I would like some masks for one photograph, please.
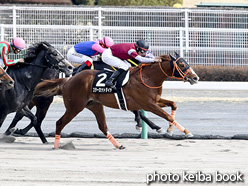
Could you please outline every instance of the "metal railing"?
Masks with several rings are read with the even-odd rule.
[[[32,6],[28,7],[16,6],[0,6],[0,31],[1,40],[10,41],[12,37],[19,36],[24,38],[28,46],[35,42],[46,41],[50,43],[62,52],[65,56],[69,48],[75,44],[82,41],[93,40],[107,36],[112,37],[116,43],[133,42],[142,38],[147,40],[150,44],[151,51],[156,55],[166,54],[178,52],[192,65],[213,65],[236,66],[248,66],[247,57],[248,59],[248,30],[248,11],[242,10],[224,10],[190,9],[132,8],[103,8],[99,7],[95,8],[89,7],[85,8],[79,7],[36,7]]]

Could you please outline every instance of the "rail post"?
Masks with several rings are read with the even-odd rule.
[[[2,24],[0,25],[1,29],[1,41],[4,41],[4,25]]]
[[[142,127],[141,138],[144,139],[148,139],[148,134],[147,125],[142,119],[141,123],[142,121]],[[145,112],[142,108],[142,110],[140,110],[142,114],[146,117],[147,117],[147,115],[146,110]]]
[[[12,22],[13,21],[12,25],[13,23],[13,36],[11,37],[16,37],[16,29],[17,31],[16,24],[16,17],[17,19],[16,11],[17,7],[15,6],[9,8],[13,10],[12,12],[12,16],[9,16],[13,18]]]

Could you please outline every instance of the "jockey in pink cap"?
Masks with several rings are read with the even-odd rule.
[[[20,59],[10,60],[8,57],[9,53],[11,53],[18,54],[20,51],[25,49],[25,42],[22,38],[16,37],[14,38],[13,39],[11,43],[10,43],[3,41],[0,42],[0,66],[4,68],[4,67],[11,66],[19,62],[19,63],[23,63],[24,61],[24,59]]]
[[[111,47],[114,43],[113,39],[109,37],[105,37],[100,40],[92,41],[87,41],[81,42],[75,45],[70,49],[69,50],[67,54],[67,57],[70,62],[75,63],[81,64],[81,65],[78,69],[75,74],[80,72],[81,71],[86,69],[90,69],[93,62],[92,56],[99,55],[97,54],[102,54],[107,48]]]

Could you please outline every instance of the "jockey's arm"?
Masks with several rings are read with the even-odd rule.
[[[1,56],[5,66],[11,66],[17,64],[15,63],[19,63],[18,62],[17,58],[16,60],[10,60],[8,57],[8,50],[7,46],[3,46],[1,49]]]
[[[155,58],[155,57],[152,52],[151,52],[148,50],[145,55],[145,56],[142,57],[151,58]]]
[[[141,62],[142,63],[147,63],[154,62],[154,58],[149,58],[143,57],[139,55],[138,55],[134,58],[137,60]]]
[[[23,58],[19,58],[21,59],[18,59],[18,63],[24,63],[24,59]]]
[[[102,54],[105,49],[106,48],[102,48],[98,43],[95,43],[92,47],[93,50],[97,51],[97,52]]]

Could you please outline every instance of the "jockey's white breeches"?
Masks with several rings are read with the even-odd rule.
[[[91,57],[78,53],[75,51],[74,47],[73,47],[71,48],[70,48],[67,54],[67,58],[70,62],[75,63],[81,64],[87,61],[90,61],[92,63],[93,61]]]
[[[111,49],[109,48],[105,50],[102,54],[102,61],[111,66],[122,69],[126,71],[130,68],[128,67],[131,67],[131,64],[125,60],[122,60],[117,57],[113,56],[112,53]]]
[[[0,59],[0,65],[3,69],[5,66],[5,65],[2,59]]]

